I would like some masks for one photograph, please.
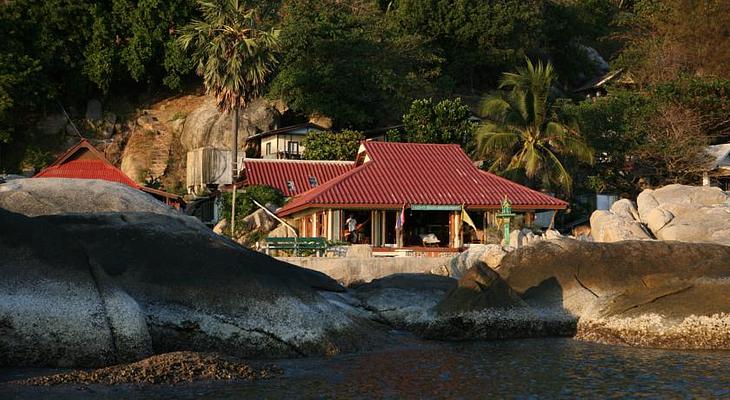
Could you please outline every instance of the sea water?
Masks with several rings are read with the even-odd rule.
[[[284,370],[284,375],[273,379],[250,382],[199,383],[180,386],[68,387],[18,388],[0,384],[0,398],[24,398],[85,399],[99,398],[240,399],[252,398],[293,399],[361,399],[384,398],[401,399],[558,398],[730,398],[730,351],[683,351],[634,348],[594,344],[563,338],[493,341],[482,341],[450,343],[415,340],[398,347],[364,353],[324,358],[310,358],[279,360],[272,361]],[[0,377],[6,380],[14,374],[6,370]]]

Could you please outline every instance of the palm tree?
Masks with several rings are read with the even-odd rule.
[[[528,179],[540,179],[544,186],[557,186],[569,193],[572,187],[572,178],[560,160],[560,156],[571,156],[588,163],[593,163],[593,151],[578,132],[577,125],[571,122],[561,121],[554,103],[555,99],[551,92],[556,75],[550,62],[545,65],[540,61],[536,66],[528,58],[526,68],[518,68],[516,73],[504,73],[499,87],[508,91],[498,96],[490,96],[482,102],[482,115],[486,120],[479,128],[476,135],[478,156],[494,160],[489,170],[505,174],[523,170]]]
[[[194,20],[182,29],[178,41],[184,50],[192,49],[192,58],[196,64],[196,73],[202,76],[207,93],[215,97],[219,110],[226,112],[233,110],[234,129],[232,146],[234,183],[231,225],[231,233],[235,233],[235,181],[238,171],[237,165],[238,145],[239,115],[240,108],[259,96],[277,60],[276,55],[279,47],[277,30],[264,31],[257,29],[257,19],[254,9],[246,9],[244,1],[234,0],[198,0],[198,4],[203,20]]]

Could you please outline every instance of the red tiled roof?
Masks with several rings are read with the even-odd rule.
[[[266,185],[274,187],[282,191],[286,197],[291,197],[304,192],[312,188],[309,181],[310,177],[315,177],[318,186],[330,180],[348,171],[354,167],[354,162],[346,161],[319,161],[297,160],[259,159],[246,159],[244,163],[247,185]],[[290,190],[287,185],[287,181],[293,181],[295,191]]]
[[[53,163],[34,176],[34,178],[61,178],[84,179],[98,179],[121,183],[129,186],[133,188],[142,190],[151,194],[173,200],[178,202],[182,200],[181,196],[165,192],[160,190],[144,187],[138,184],[107,160],[103,154],[98,150],[86,139],[81,139],[77,144],[73,146],[56,159]]]
[[[363,163],[362,153],[358,158],[358,167],[322,185],[296,197],[279,211],[279,215],[284,216],[312,207],[364,207],[399,208],[403,205],[464,205],[468,208],[498,208],[506,195],[512,203],[514,209],[565,209],[568,203],[476,168],[458,145],[426,144],[380,142],[364,142],[365,153],[369,160]]]
[[[48,167],[37,174],[34,178],[65,178],[88,179],[98,179],[116,182],[124,184],[134,188],[139,189],[139,185],[128,177],[122,171],[102,160],[88,159],[80,159],[66,162],[62,164]]]

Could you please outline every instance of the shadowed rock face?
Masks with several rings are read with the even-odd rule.
[[[657,241],[626,241],[618,243],[592,243],[569,240],[540,243],[508,254],[497,270],[509,285],[530,305],[565,310],[579,318],[577,337],[598,342],[654,347],[683,348],[730,348],[730,265],[730,247],[721,245]]]
[[[370,336],[378,337],[369,323],[346,315],[319,295],[316,291],[343,291],[336,282],[320,273],[298,268],[244,248],[213,233],[191,217],[162,215],[153,213],[117,213],[60,215],[29,218],[0,209],[0,272],[0,365],[34,365],[95,366],[137,359],[151,353],[179,350],[207,351],[212,350],[243,356],[290,356],[334,353],[362,348]]]

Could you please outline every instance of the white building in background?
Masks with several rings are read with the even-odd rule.
[[[300,159],[304,150],[303,141],[307,134],[311,132],[317,132],[325,130],[322,126],[307,122],[302,124],[294,125],[260,133],[250,136],[246,139],[247,143],[247,148],[252,149],[252,155],[254,158],[275,159]]]

